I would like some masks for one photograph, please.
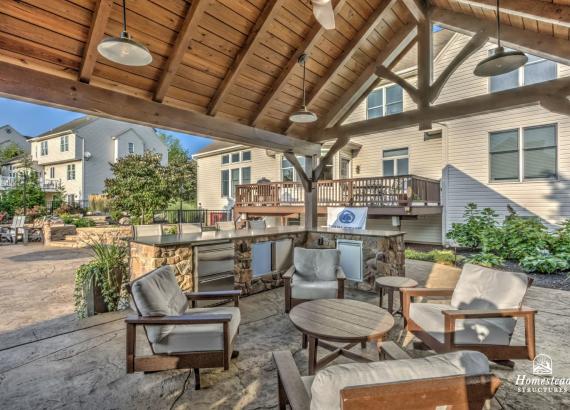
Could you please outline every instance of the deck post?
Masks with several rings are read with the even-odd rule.
[[[306,228],[316,228],[318,223],[318,194],[316,181],[312,180],[315,158],[312,156],[305,156],[305,174],[312,176],[308,179],[308,183],[305,187],[305,202],[304,206],[305,210],[304,222]]]

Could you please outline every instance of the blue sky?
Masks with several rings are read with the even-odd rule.
[[[24,135],[29,136],[35,136],[74,119],[83,116],[84,114],[58,109],[48,107],[4,98],[0,98],[0,126],[8,124]],[[192,154],[212,141],[210,139],[166,130],[159,130],[162,132],[173,135],[179,139],[184,147]]]

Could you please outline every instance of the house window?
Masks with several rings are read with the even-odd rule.
[[[242,161],[250,161],[251,159],[251,151],[243,151],[242,154]]]
[[[349,179],[350,177],[350,160],[346,158],[341,158],[340,161],[340,179]]]
[[[236,153],[232,153],[231,156],[231,161],[232,163],[236,163],[240,161],[240,153],[238,152]]]
[[[75,195],[73,194],[68,194],[67,197],[67,203],[71,205],[72,204],[74,203],[75,199]]]
[[[523,155],[524,179],[534,179],[555,178],[557,175],[557,160],[556,125],[549,125],[545,126],[524,128],[522,136],[523,138]]]
[[[334,179],[333,170],[333,160],[332,157],[328,164],[325,165],[321,178],[323,180],[332,180]],[[327,149],[322,149],[321,152],[321,160],[325,157],[329,150]]]
[[[129,142],[128,145],[128,153],[130,154],[134,154],[135,152],[135,144],[133,142]]]
[[[40,144],[40,155],[43,156],[49,155],[48,154],[48,141],[42,141]]]
[[[367,98],[367,118],[370,119],[403,112],[403,89],[398,85],[392,85],[378,89],[370,93]]]
[[[227,155],[222,155],[221,159],[221,163],[224,164],[229,164],[229,158],[230,160],[229,154],[225,154]]]
[[[281,180],[284,182],[289,182],[298,181],[298,176],[291,162],[287,160],[283,155],[281,165]],[[302,156],[297,156],[298,161],[300,162],[301,166],[305,167],[305,158]]]
[[[518,87],[519,86],[535,84],[557,78],[557,65],[555,62],[531,55],[527,55],[528,61],[522,68],[497,76],[490,77],[490,92],[497,92]],[[492,54],[492,49],[489,53]]]
[[[66,135],[60,137],[60,152],[66,152],[69,150],[68,135]]]
[[[50,179],[54,179],[55,177],[55,167],[50,167],[50,173],[49,171]]]
[[[409,175],[409,163],[408,148],[401,148],[397,149],[383,150],[383,176],[394,176]]]
[[[517,181],[524,180],[557,178],[557,132],[556,125],[546,125],[491,133],[490,138],[490,181]]]
[[[242,184],[247,184],[251,183],[251,167],[246,167],[242,168],[236,168],[229,170],[221,170],[221,191],[222,197],[229,197],[227,196],[235,197],[236,186]]]
[[[69,164],[71,165],[67,165],[67,180],[75,180],[75,164]]]

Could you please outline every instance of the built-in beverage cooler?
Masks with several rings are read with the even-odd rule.
[[[363,281],[363,252],[362,254],[363,245],[363,241],[339,239],[337,242],[337,248],[340,252],[340,264],[344,271],[347,279],[352,281],[361,282]]]

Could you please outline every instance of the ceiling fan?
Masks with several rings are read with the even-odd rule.
[[[332,4],[332,0],[310,0],[312,4],[313,8],[313,12],[316,19],[325,29],[330,30],[335,29],[335,19],[334,12]]]

